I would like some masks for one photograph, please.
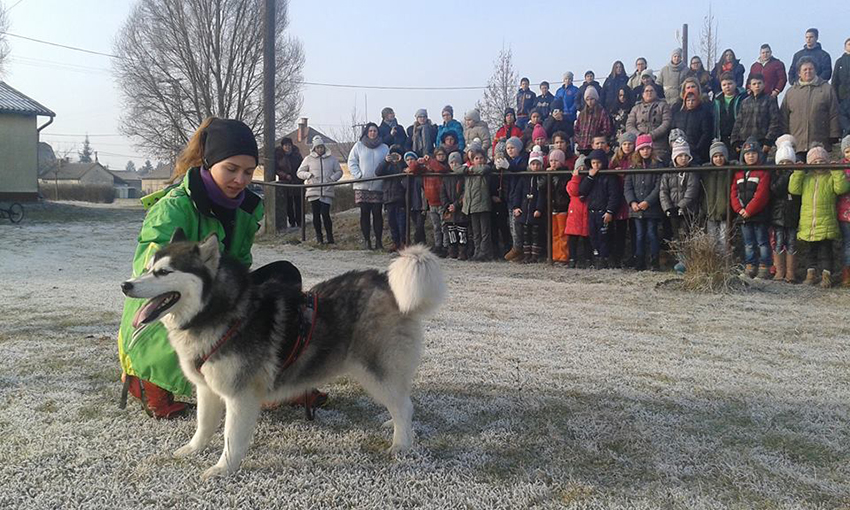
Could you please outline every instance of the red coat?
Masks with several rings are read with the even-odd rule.
[[[508,138],[515,137],[522,138],[523,134],[521,130],[514,123],[509,130],[507,125],[503,125],[497,132],[493,140],[492,153],[495,157],[495,148],[500,140],[507,140]]]
[[[442,185],[442,177],[423,177],[422,182],[424,194],[429,205],[433,207],[438,207],[442,205],[440,196]],[[448,173],[450,169],[447,165],[439,162],[435,158],[431,157],[426,165],[419,165],[418,162],[414,161],[411,168],[413,174],[432,173]]]
[[[579,196],[579,185],[583,177],[580,175],[574,175],[565,187],[570,197],[569,207],[565,231],[565,235],[571,235],[589,237],[588,215],[587,204]]]
[[[787,83],[787,73],[784,63],[775,58],[771,57],[767,64],[763,66],[757,61],[751,65],[750,74],[760,74],[764,75],[765,91],[768,94],[775,90],[781,93]],[[749,89],[747,82],[747,89]]]
[[[736,172],[731,187],[731,205],[735,213],[739,214],[741,210],[745,209],[750,217],[743,221],[750,221],[759,222],[766,221],[767,215],[770,211],[766,208],[770,199],[770,172],[763,170],[756,170],[750,171],[742,170]]]

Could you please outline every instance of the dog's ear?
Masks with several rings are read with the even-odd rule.
[[[170,243],[184,242],[188,240],[182,228],[178,226],[173,233],[171,238]]]
[[[198,247],[201,258],[206,266],[207,266],[214,271],[218,270],[219,258],[220,260],[219,244],[217,235],[213,233],[208,236]]]

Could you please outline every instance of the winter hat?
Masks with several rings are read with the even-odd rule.
[[[515,136],[510,138],[506,141],[506,145],[509,145],[514,146],[517,151],[522,151],[523,147],[523,144],[520,138],[519,138]]]
[[[820,160],[829,161],[829,154],[823,146],[817,145],[809,149],[806,160],[807,164],[815,164],[816,161]]]
[[[475,122],[480,122],[480,113],[477,109],[473,109],[465,113],[464,118],[467,120],[471,120]]]
[[[678,128],[673,128],[670,132],[668,136],[668,142],[671,146],[677,139],[687,139],[687,135],[682,129]]]
[[[710,160],[716,154],[722,154],[727,162],[729,159],[729,154],[728,149],[724,143],[719,139],[714,139],[710,147],[709,154]]]
[[[201,135],[204,147],[203,158],[204,164],[208,169],[217,163],[233,156],[242,155],[247,155],[255,158],[255,162],[259,163],[259,154],[256,139],[252,130],[244,123],[238,120],[216,118],[205,128]]]
[[[535,140],[539,138],[545,138],[543,139],[549,138],[545,129],[542,125],[538,124],[534,128],[532,132],[532,140]]]
[[[311,146],[315,149],[316,147],[325,145],[325,143],[321,136],[317,135],[313,137],[313,138]]]
[[[529,117],[533,114],[537,114],[540,116],[542,116],[539,109],[535,107],[530,110],[529,111]]]
[[[690,162],[693,158],[691,154],[689,145],[684,138],[678,138],[673,142],[672,147],[672,159],[674,162],[678,155],[685,154],[688,156]]]
[[[566,162],[566,156],[564,152],[559,149],[554,149],[549,154],[549,161],[555,161],[562,165]]]
[[[608,157],[604,150],[599,149],[595,149],[588,155],[587,160],[590,161],[594,160],[598,160],[602,162],[602,169],[608,169]]]
[[[409,158],[418,159],[418,154],[412,151],[409,151],[404,153],[403,160],[405,160],[405,161]]]
[[[423,108],[422,109],[418,109],[415,114],[416,119],[417,118],[422,117],[428,117],[427,110]]]
[[[479,150],[482,150],[482,145],[480,141],[476,139],[471,142],[466,146],[465,151],[468,152]]]
[[[448,158],[448,162],[450,166],[458,166],[463,164],[463,157],[460,152],[455,151],[451,153]]]
[[[650,135],[646,134],[642,134],[637,137],[635,151],[639,150],[644,147],[648,146],[651,147],[652,145],[652,139]]]
[[[751,136],[744,143],[741,148],[740,157],[740,161],[744,163],[744,158],[745,154],[750,152],[761,153],[761,146],[757,139]]]
[[[568,79],[573,80],[574,78],[574,73],[570,71],[568,71],[563,74],[563,79]]]
[[[504,110],[503,117],[505,117],[509,114],[515,115],[513,116],[516,117],[516,113],[514,109],[514,108],[509,107]]]
[[[529,164],[533,161],[538,161],[543,165],[544,158],[543,157],[543,153],[538,151],[532,151],[530,154],[529,160]]]
[[[381,110],[381,114],[382,120],[386,120],[387,116],[394,113],[393,109],[389,107],[386,107]]]
[[[398,144],[394,144],[389,148],[389,152],[401,155],[405,152],[402,146]]]
[[[581,154],[577,157],[577,158],[574,165],[574,168],[579,168],[583,167],[586,168],[587,166],[587,159],[585,155]]]
[[[453,108],[451,105],[448,105],[444,106],[440,114],[448,112],[449,113],[453,116],[454,115]]]
[[[793,135],[789,134],[785,134],[780,136],[776,140],[776,144],[777,148],[780,144],[790,144],[796,151],[797,143],[796,139]]]
[[[846,135],[841,141],[841,149],[842,153],[847,150],[850,146],[850,135]]]
[[[652,70],[648,68],[641,72],[641,78],[645,77],[646,76],[653,78],[654,81],[655,77]]]
[[[596,87],[588,86],[584,93],[584,99],[586,102],[589,98],[593,98],[597,100],[599,99],[599,94],[595,88]]]
[[[675,48],[671,53],[671,57],[678,54],[681,57],[683,53],[683,50],[680,48]]]
[[[619,135],[618,142],[621,146],[623,143],[629,142],[635,145],[637,138],[637,133],[627,131]]]
[[[792,163],[796,163],[797,161],[796,153],[793,146],[790,143],[786,142],[777,145],[775,156],[775,160],[776,164],[780,164],[783,162],[787,161]]]

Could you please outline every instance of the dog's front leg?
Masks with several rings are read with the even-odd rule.
[[[206,385],[199,385],[197,388],[197,426],[196,431],[189,443],[175,451],[173,455],[178,458],[187,456],[200,450],[206,446],[219,425],[225,405],[223,400]]]
[[[218,463],[203,473],[203,479],[221,475],[230,474],[238,469],[249,447],[259,414],[262,400],[250,391],[246,391],[241,394],[225,398],[226,410],[224,435],[225,439],[224,449]]]

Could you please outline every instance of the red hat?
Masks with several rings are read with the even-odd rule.
[[[549,138],[545,129],[542,125],[538,124],[534,128],[532,132],[532,140],[535,140],[539,138],[545,138],[543,139]]]
[[[642,134],[637,137],[635,151],[640,150],[641,148],[649,146],[650,148],[652,145],[652,137],[648,134]]]

